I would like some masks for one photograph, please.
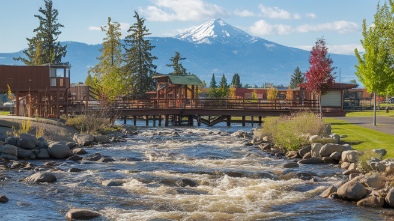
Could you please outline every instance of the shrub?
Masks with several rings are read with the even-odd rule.
[[[273,118],[268,118],[264,121],[264,125],[261,131],[256,131],[257,136],[268,136],[271,141],[277,146],[284,148],[287,150],[296,150],[305,144],[309,143],[307,135],[314,134],[318,135],[322,135],[324,130],[324,123],[319,117],[319,116],[311,112],[301,112],[293,114],[289,116],[284,116]]]
[[[104,110],[97,110],[85,111],[85,113],[81,115],[75,116],[66,120],[66,125],[72,126],[78,130],[82,133],[99,133],[106,130],[112,126],[112,124],[110,116],[108,113],[108,111],[103,109]]]
[[[366,173],[370,172],[374,170],[371,165],[370,161],[374,159],[377,159],[378,161],[382,160],[383,156],[379,154],[371,151],[366,151],[368,152],[364,152],[363,155],[360,156],[357,161],[357,168],[363,172]],[[378,171],[381,172],[385,172],[383,171]]]

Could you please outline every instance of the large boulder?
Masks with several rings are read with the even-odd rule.
[[[47,149],[49,146],[48,142],[46,141],[44,137],[40,137],[36,140],[38,141],[37,147],[40,149]]]
[[[309,145],[305,146],[303,146],[298,152],[298,154],[302,157],[304,157],[305,154],[306,156],[306,154],[311,152],[311,146]]]
[[[322,164],[326,162],[321,159],[323,158],[316,157],[312,157],[307,159],[303,159],[299,161],[298,162],[298,163],[303,164]]]
[[[13,145],[7,144],[6,145],[0,146],[0,153],[6,154],[14,156],[17,156],[17,147]]]
[[[358,179],[357,177],[347,182],[340,187],[338,188],[337,192],[338,196],[344,199],[355,201],[357,201],[363,198],[367,195],[368,191],[359,181],[358,183]]]
[[[387,203],[388,204],[392,207],[394,207],[394,188],[391,188],[387,194],[385,198],[385,200]]]
[[[371,195],[357,202],[357,205],[360,206],[376,208],[380,208],[383,207],[384,203],[384,197],[376,196]]]
[[[342,152],[346,150],[351,150],[346,148],[348,147],[342,145],[329,143],[322,146],[319,153],[321,157],[329,157],[332,153],[337,152]]]
[[[46,182],[51,183],[56,181],[57,180],[55,175],[51,173],[47,172],[38,172],[26,178],[25,179],[26,182],[31,182],[35,183],[40,182]]]
[[[37,156],[38,159],[46,159],[50,158],[50,156],[48,152],[48,149],[39,149],[39,152]]]
[[[85,134],[74,134],[73,139],[78,145],[83,146],[87,146],[91,145],[94,140],[94,136],[93,135]]]
[[[361,180],[360,178],[360,183],[361,183],[365,186],[370,187],[376,189],[378,189],[383,188],[385,184],[385,180],[384,176],[380,173],[367,173],[369,174],[365,174]]]
[[[94,142],[102,144],[109,143],[110,143],[110,140],[108,136],[104,135],[95,135],[94,138]]]
[[[85,209],[79,209],[75,208],[69,210],[66,215],[67,220],[87,220],[96,218],[100,216],[101,216],[101,214],[97,212],[91,210]]]
[[[59,142],[54,142],[50,144],[48,148],[48,152],[49,156],[54,157],[52,158],[62,159],[66,158],[72,155],[72,153],[70,149],[65,143]]]
[[[17,146],[17,140],[19,140],[15,137],[11,136],[5,138],[5,143],[8,144],[15,146]]]
[[[17,148],[17,156],[18,158],[27,159],[36,159],[36,156],[33,152],[33,151],[25,149],[18,147]]]
[[[358,159],[362,154],[362,152],[354,150],[347,150],[342,152],[341,161],[344,162],[356,163]]]
[[[31,150],[35,148],[37,146],[38,142],[37,138],[34,136],[29,134],[24,133],[20,134],[18,141],[17,139],[17,145],[15,145],[24,149]]]
[[[330,134],[329,137],[332,138],[335,144],[339,144],[340,142],[340,136],[338,134],[334,133],[332,134]]]
[[[327,198],[333,193],[337,192],[337,187],[333,186],[331,186],[328,188],[319,195],[322,197]]]
[[[311,153],[312,157],[320,157],[320,151],[323,145],[322,143],[312,143],[311,146]]]

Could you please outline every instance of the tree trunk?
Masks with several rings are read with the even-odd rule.
[[[373,92],[374,106],[373,122],[373,126],[376,126],[376,92]]]
[[[322,95],[319,95],[319,107],[320,119],[322,119],[322,106],[321,99]]]

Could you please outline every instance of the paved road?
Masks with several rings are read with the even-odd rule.
[[[352,124],[356,124],[356,125],[368,128],[379,131],[385,133],[394,135],[394,118],[392,117],[377,116],[377,126],[373,126],[373,117],[334,117],[337,119],[343,120]]]

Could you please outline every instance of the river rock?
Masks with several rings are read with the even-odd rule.
[[[0,153],[6,154],[14,156],[17,156],[17,147],[13,145],[7,144],[6,145],[0,146]]]
[[[347,150],[342,152],[341,161],[344,162],[356,163],[358,159],[362,154],[362,152],[354,150]]]
[[[88,153],[85,149],[79,148],[76,148],[72,149],[72,151],[73,154],[83,155]]]
[[[85,134],[74,134],[73,139],[78,145],[83,146],[87,146],[92,145],[90,144],[94,141],[94,137],[93,135]]]
[[[114,186],[121,186],[128,181],[124,179],[113,179],[111,180],[106,180],[102,181],[102,185],[107,187]]]
[[[23,133],[21,134],[20,135],[18,140],[17,141],[17,145],[15,145],[24,149],[31,150],[35,148],[38,143],[37,138],[34,136],[29,134]]]
[[[311,158],[311,152],[309,152],[305,154],[302,158],[303,159],[307,159]]]
[[[330,157],[322,157],[322,159],[325,163],[336,164],[338,163],[338,161]]]
[[[37,142],[37,147],[40,149],[47,149],[49,146],[48,142],[46,141],[44,137],[39,137],[37,140],[38,144]]]
[[[87,220],[96,218],[101,216],[101,214],[97,212],[91,210],[85,209],[79,209],[75,208],[69,210],[66,215],[67,220]]]
[[[79,161],[83,159],[81,156],[74,154],[76,155],[73,155],[68,158],[67,159],[67,160],[74,161]]]
[[[5,143],[8,144],[15,146],[17,146],[17,141],[18,139],[14,137],[10,136],[5,139]]]
[[[305,146],[303,146],[298,152],[298,154],[302,157],[304,157],[304,155],[311,152],[311,146],[309,145]]]
[[[298,162],[298,163],[303,164],[321,164],[325,163],[321,158],[317,157],[312,157],[307,159],[303,159],[299,161]]]
[[[331,124],[325,124],[323,129],[323,133],[324,135],[328,135],[331,134],[332,129]]]
[[[38,172],[26,178],[25,179],[26,182],[31,182],[35,183],[40,182],[45,182],[52,183],[56,181],[57,180],[55,175],[51,173],[47,172]]]
[[[17,156],[18,158],[27,159],[36,159],[36,155],[30,150],[24,149],[20,147],[17,147]]]
[[[95,153],[93,154],[83,158],[84,161],[97,161],[101,159],[102,157],[103,156],[99,153]]]
[[[296,151],[288,151],[285,156],[290,159],[299,158],[300,158],[300,156],[298,152]]]
[[[394,188],[391,188],[387,194],[385,198],[385,200],[387,203],[388,204],[392,207],[394,207]]]
[[[328,188],[319,195],[322,197],[327,198],[333,193],[337,191],[337,187],[333,186],[331,186]]]
[[[372,196],[372,195],[358,201],[357,204],[359,206],[370,207],[375,208],[379,208],[383,207],[384,203],[385,202],[384,197],[376,196]]]
[[[48,152],[51,157],[59,159],[63,159],[68,157],[72,155],[72,153],[70,149],[65,143],[59,142],[54,142],[49,145]]]
[[[337,161],[337,162],[341,160],[341,158],[342,152],[333,152],[329,157]]]
[[[100,144],[110,143],[110,140],[108,136],[104,135],[95,135],[94,138],[94,142],[96,142]]]
[[[348,169],[351,163],[349,162],[342,162],[341,165],[341,169]]]
[[[327,157],[331,155],[332,153],[337,152],[342,152],[348,149],[345,149],[345,146],[337,144],[336,144],[329,143],[322,146],[319,153],[321,157]]]
[[[361,172],[359,170],[355,169],[348,169],[342,172],[343,175],[357,174],[360,174]]]
[[[318,143],[312,143],[311,146],[311,153],[312,157],[320,157],[320,151],[323,145],[324,144]]]
[[[0,153],[0,158],[2,158],[8,160],[17,160],[19,159],[15,156],[7,154]]]
[[[7,139],[7,134],[3,132],[0,132],[0,142],[5,142],[6,137]]]
[[[358,178],[355,178],[347,182],[340,187],[338,188],[337,193],[341,198],[354,201],[357,201],[363,198],[367,195],[368,191],[362,184],[358,182]]]
[[[309,137],[309,141],[313,143],[313,142],[317,142],[321,140],[321,136],[317,135],[313,135]]]
[[[0,195],[0,203],[5,203],[9,201],[9,199],[4,195]]]
[[[185,179],[181,179],[177,181],[176,180],[176,185],[180,186],[181,187],[185,187],[187,186],[194,187],[198,186],[197,182],[193,181],[194,180],[183,178]]]
[[[332,138],[335,144],[339,144],[340,142],[340,136],[338,134],[334,133],[333,133],[328,136],[331,138]]]
[[[77,143],[73,142],[67,142],[66,145],[71,149],[72,149],[78,146]]]
[[[288,162],[290,163],[285,163],[283,166],[283,168],[294,168],[299,167],[299,164],[295,162]]]
[[[369,174],[365,174],[361,180],[360,178],[360,183],[367,187],[372,187],[370,188],[378,189],[383,188],[385,184],[385,180],[384,176],[380,173],[367,173]]]
[[[71,168],[67,171],[70,172],[74,172],[72,173],[76,172],[80,172],[85,171],[83,169],[75,168]]]
[[[382,148],[383,149],[374,149],[371,151],[378,154],[382,157],[384,157],[387,153],[387,151],[386,150]]]
[[[48,149],[39,149],[39,152],[37,156],[38,159],[46,159],[50,158],[50,156],[48,152]]]
[[[266,152],[270,151],[271,149],[271,144],[269,143],[261,143],[260,145],[259,143],[259,148]]]

